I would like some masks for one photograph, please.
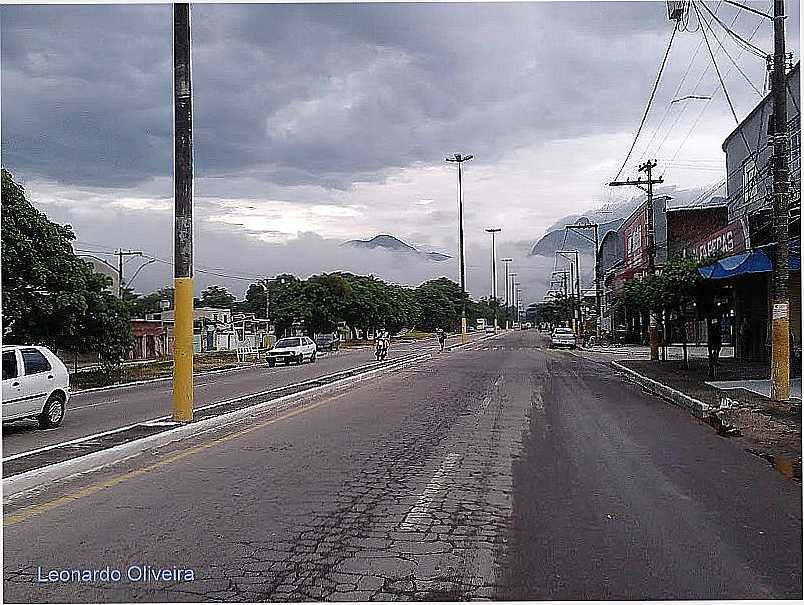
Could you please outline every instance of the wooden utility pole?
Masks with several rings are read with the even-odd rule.
[[[776,243],[775,259],[773,271],[773,300],[771,324],[772,331],[770,399],[785,401],[789,399],[790,383],[789,302],[789,171],[787,117],[787,90],[784,0],[774,0],[774,50],[772,78],[773,110],[773,132],[772,136],[773,154],[772,160],[773,176],[773,226]]]
[[[173,47],[174,69],[174,182],[175,188],[174,211],[174,320],[173,421],[188,422],[193,419],[193,222],[192,216],[193,198],[192,113],[190,31],[190,13],[189,4],[177,2],[174,6],[174,30]]]
[[[654,220],[653,185],[665,182],[662,178],[652,179],[652,170],[657,166],[657,162],[649,160],[639,166],[638,171],[646,173],[647,179],[638,178],[637,180],[615,181],[609,183],[610,186],[618,186],[631,185],[640,187],[645,186],[644,190],[647,194],[647,237],[648,271],[649,275],[655,275],[655,256],[656,252],[655,241]],[[659,348],[657,318],[655,311],[650,311],[649,335],[650,339],[650,350],[651,360],[659,361]]]

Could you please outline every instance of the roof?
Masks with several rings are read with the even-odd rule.
[[[760,111],[768,104],[773,105],[772,92],[769,92],[735,128],[724,140],[722,145],[722,149],[725,153],[727,145],[732,138],[737,135],[747,122],[752,119],[757,112]],[[800,62],[799,60],[787,74],[788,79],[799,74]],[[797,88],[795,87],[791,87],[791,91]]]
[[[686,206],[668,207],[665,212],[688,211],[711,210],[728,210],[728,204],[714,204],[712,205],[704,205]]]

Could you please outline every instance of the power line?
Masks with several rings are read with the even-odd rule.
[[[702,0],[700,3],[703,7],[726,31],[730,35],[736,40],[742,43],[746,49],[764,60],[769,55],[760,48],[752,44],[750,41],[746,40],[723,23],[706,5]],[[702,20],[699,12],[696,10],[698,14],[699,20]],[[697,4],[694,1],[693,4]]]
[[[717,39],[710,23],[702,19],[702,21],[706,26],[732,64],[761,99],[764,95],[760,92],[750,79],[739,66],[720,40]],[[701,5],[712,14],[702,1]]]
[[[673,29],[668,45],[663,58],[655,81],[646,107],[635,136],[630,148],[614,180],[618,180],[631,155],[642,130],[651,107],[669,55],[676,34],[678,30],[678,23]]]
[[[703,40],[699,40],[698,44],[676,89],[671,98],[677,98],[694,63],[703,44]],[[648,151],[656,138],[672,108],[672,103],[669,103],[666,107],[664,112],[651,138],[643,150],[643,152],[640,156],[640,161],[645,158]],[[720,0],[715,8],[716,13],[724,1]],[[685,24],[683,31],[698,31],[687,29]],[[685,11],[687,16],[689,11]]]
[[[712,99],[706,101],[700,112],[673,155],[673,160],[677,157],[681,150],[684,146],[699,122],[706,110],[710,105]],[[759,30],[763,22],[759,22],[748,39],[753,39],[753,38]],[[716,86],[711,95],[713,99],[718,90]],[[707,71],[708,73],[708,66],[704,73],[702,73],[701,80]],[[726,73],[727,76],[731,71],[731,68]],[[662,176],[668,171],[666,169]],[[749,154],[751,153],[749,149]]]
[[[687,110],[690,104],[684,104],[684,105],[680,112],[677,114],[675,119],[665,135],[662,139],[656,151],[657,156],[661,150]],[[709,72],[711,65],[707,62],[706,66],[699,76],[691,92],[692,94],[696,93],[704,78]],[[737,12],[732,20],[731,25],[733,26],[740,17],[741,13]],[[704,109],[711,103],[711,99],[704,101]],[[703,38],[699,42],[699,49],[703,44]],[[726,34],[724,32],[723,37],[725,38]]]

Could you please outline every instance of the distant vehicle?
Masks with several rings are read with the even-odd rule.
[[[477,330],[479,331],[483,331],[487,327],[487,323],[485,318],[478,318],[477,321]]]
[[[470,332],[475,332],[476,330],[477,329],[473,326],[468,326],[467,331]]]
[[[70,396],[70,384],[68,370],[62,361],[46,347],[38,346],[3,346],[2,351],[2,422],[24,419],[37,419],[41,428],[55,428],[61,424],[65,414],[66,406]]]
[[[565,348],[576,349],[576,336],[572,329],[567,327],[559,327],[554,330],[551,336],[551,341],[550,348]]]
[[[293,362],[300,365],[306,359],[315,364],[317,350],[316,345],[309,337],[302,336],[300,337],[292,337],[280,339],[267,353],[267,359],[269,367],[273,367],[276,363],[281,362],[287,365]]]
[[[524,324],[525,326],[524,330],[525,329],[530,329],[534,326],[533,325],[531,322],[527,322]]]
[[[339,350],[340,338],[337,334],[323,334],[316,337],[315,342],[317,351],[324,351],[333,352]]]
[[[495,331],[494,326],[492,325],[486,325],[485,328],[485,333],[489,333],[493,334]]]

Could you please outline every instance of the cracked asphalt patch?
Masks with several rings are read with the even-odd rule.
[[[191,600],[228,601],[285,601],[456,600],[492,598],[496,587],[496,561],[504,544],[511,503],[511,462],[520,449],[535,385],[530,373],[531,361],[512,363],[511,352],[461,351],[361,386],[331,404],[232,441],[60,509],[31,519],[6,530],[5,587],[7,598],[38,601]],[[125,566],[133,557],[151,564],[190,566],[196,571],[193,582],[41,585],[34,582],[37,567],[96,567],[102,564]],[[32,530],[44,555],[34,560],[21,538]],[[82,525],[68,522],[83,514],[100,520]],[[112,535],[115,545],[109,549],[103,537]],[[150,455],[158,459],[174,447]]]
[[[214,432],[161,448],[5,504],[7,516],[30,510],[36,513],[4,528],[4,600],[11,602],[229,601],[541,600],[801,598],[801,488],[683,412],[623,382],[607,368],[565,353],[543,350],[544,337],[528,332],[506,334],[487,349],[455,351],[335,395],[320,397],[286,417],[256,416]],[[194,581],[88,584],[35,582],[37,569],[98,568],[107,565],[123,569],[131,564],[194,569]]]

